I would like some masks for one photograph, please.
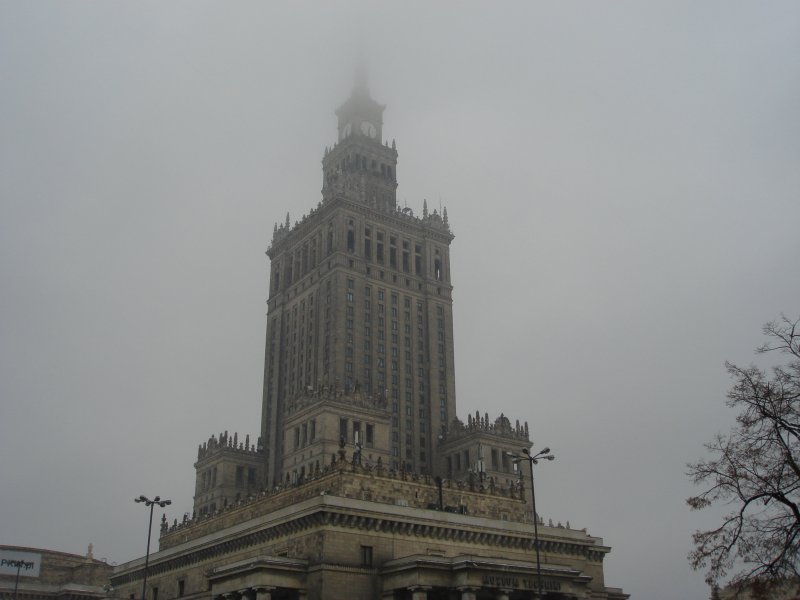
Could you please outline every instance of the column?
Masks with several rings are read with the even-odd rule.
[[[458,590],[461,594],[461,600],[477,600],[477,596],[478,588],[468,587],[459,587]]]
[[[497,591],[496,596],[496,600],[509,600],[509,597],[511,593],[511,590],[502,590],[502,589]]]
[[[412,600],[427,600],[427,593],[431,588],[431,586],[414,586],[408,588],[412,593]]]
[[[256,593],[256,600],[272,600],[272,592],[277,588],[273,587],[269,587],[261,586],[262,587],[253,588]]]

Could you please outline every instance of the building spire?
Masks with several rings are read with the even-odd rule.
[[[356,63],[354,77],[354,84],[353,89],[354,93],[361,93],[368,94],[368,77],[366,61],[364,54],[363,49],[359,49],[356,59]]]

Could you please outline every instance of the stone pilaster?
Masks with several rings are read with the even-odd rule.
[[[477,600],[477,596],[478,588],[470,587],[459,587],[458,590],[461,594],[461,600]]]
[[[272,592],[277,588],[273,587],[269,587],[261,586],[263,587],[254,588],[256,600],[272,600]]]
[[[412,600],[427,600],[427,594],[431,587],[429,586],[415,586],[408,588],[412,593]]]

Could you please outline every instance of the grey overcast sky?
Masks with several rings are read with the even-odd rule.
[[[144,554],[147,512],[132,499],[142,493],[172,498],[169,520],[191,510],[197,445],[220,430],[257,435],[261,400],[269,242],[274,222],[298,218],[320,201],[322,153],[336,138],[334,110],[349,94],[356,53],[363,47],[373,96],[386,105],[384,134],[398,143],[398,199],[415,210],[446,205],[456,238],[452,245],[458,406],[461,417],[476,410],[528,420],[537,446],[551,445],[558,459],[539,468],[537,503],[544,517],[586,528],[614,548],[605,563],[606,583],[648,600],[707,599],[709,589],[687,563],[691,531],[715,524],[718,513],[689,513],[685,463],[703,455],[703,442],[732,425],[723,361],[751,362],[765,322],[780,315],[800,316],[800,2],[573,2],[266,3],[262,2],[1,2],[0,10],[0,542],[81,553],[93,542],[96,556],[120,563]]]

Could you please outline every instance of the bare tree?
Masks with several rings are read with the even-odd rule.
[[[757,353],[779,353],[786,359],[768,372],[754,365],[744,368],[726,362],[726,367],[734,382],[728,394],[727,404],[740,410],[736,425],[729,434],[716,436],[706,447],[712,457],[688,465],[688,474],[695,484],[707,488],[701,494],[686,499],[691,509],[700,510],[716,503],[733,507],[718,528],[698,532],[693,535],[694,549],[688,556],[694,570],[707,568],[706,581],[712,585],[734,569],[738,571],[733,579],[734,584],[747,585],[779,582],[791,577],[798,578],[798,561],[800,557],[800,421],[800,319],[792,321],[782,315],[780,320],[765,325],[766,343],[757,349]]]

